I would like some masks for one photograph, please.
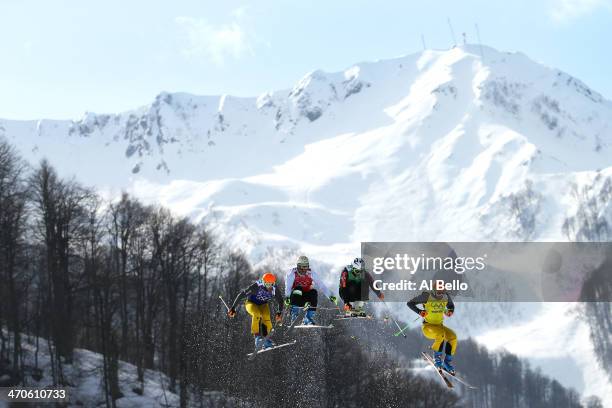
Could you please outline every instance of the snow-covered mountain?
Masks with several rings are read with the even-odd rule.
[[[78,121],[0,121],[0,133],[15,144],[31,163],[47,156],[63,175],[73,175],[111,195],[125,189],[150,202],[159,202],[196,219],[206,219],[220,234],[250,255],[253,262],[283,264],[300,251],[315,259],[330,283],[336,280],[337,268],[356,256],[361,241],[441,241],[610,240],[612,216],[612,103],[571,75],[537,63],[519,53],[505,53],[469,45],[444,51],[429,51],[389,60],[358,64],[340,73],[311,72],[290,89],[250,98],[161,93],[151,105],[120,114],[87,114]],[[597,394],[612,402],[612,388],[589,342],[576,342],[581,359],[592,365],[603,380],[594,383],[585,376],[563,384],[577,386],[585,395]],[[487,319],[502,327],[524,317],[520,311],[505,320],[490,316],[478,325],[465,325],[465,330],[490,340]],[[535,357],[526,344],[520,343],[523,356]]]

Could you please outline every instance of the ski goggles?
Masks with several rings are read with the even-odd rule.
[[[267,288],[272,288],[274,285],[274,283],[272,282],[264,282],[264,286]]]

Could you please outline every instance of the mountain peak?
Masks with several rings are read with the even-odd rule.
[[[355,64],[339,72],[312,71],[299,80],[291,89],[265,93],[257,97],[240,98],[227,95],[200,96],[181,92],[160,92],[151,104],[126,112],[115,114],[95,114],[88,111],[80,120],[46,122],[33,125],[17,121],[1,121],[0,133],[18,135],[26,151],[36,160],[43,151],[56,151],[41,148],[48,145],[66,145],[66,140],[76,148],[95,141],[96,149],[109,163],[121,159],[126,176],[133,175],[162,180],[193,177],[188,169],[194,166],[207,169],[203,174],[221,174],[219,169],[211,169],[224,161],[220,158],[235,151],[234,145],[251,146],[256,155],[268,156],[267,151],[287,151],[287,156],[280,154],[278,160],[288,159],[305,145],[343,134],[385,133],[404,135],[414,149],[426,139],[438,140],[461,129],[462,134],[486,133],[485,129],[504,128],[521,137],[522,142],[533,146],[533,153],[522,161],[551,170],[583,170],[606,167],[605,152],[609,151],[611,104],[580,81],[565,73],[534,62],[521,53],[505,53],[486,46],[467,44],[447,50],[428,50],[391,59]],[[271,168],[279,163],[274,161],[263,165],[247,165],[246,169]],[[247,174],[242,160],[232,173],[237,176]],[[481,136],[469,142],[484,146],[489,143]],[[574,154],[577,150],[584,152],[580,159]]]

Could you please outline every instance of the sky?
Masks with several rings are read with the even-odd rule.
[[[230,94],[240,96],[256,96],[267,91],[290,88],[303,76],[312,70],[339,71],[359,62],[390,58],[420,52],[423,48],[423,37],[427,48],[446,49],[453,45],[449,18],[458,43],[465,32],[468,43],[477,43],[476,24],[483,44],[505,51],[520,51],[537,61],[566,71],[612,100],[612,0],[515,0],[503,2],[487,0],[388,1],[338,0],[290,0],[224,1],[194,0],[66,1],[0,0],[0,119],[79,119],[85,112],[108,113],[125,111],[150,103],[161,92],[186,92],[202,95]]]

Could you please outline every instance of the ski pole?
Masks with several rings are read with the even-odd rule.
[[[275,322],[274,327],[283,326],[283,323],[285,318],[287,314],[287,309],[289,308],[285,308],[282,313],[281,316],[281,321],[277,323],[275,318]]]
[[[407,325],[402,329],[398,332],[394,334],[394,336],[398,336],[404,332],[405,330],[409,328],[410,324]]]
[[[387,309],[389,313],[389,317],[394,323],[399,330],[403,337],[405,338],[408,337],[404,334],[402,329],[397,322],[391,315],[391,311],[387,304],[384,300],[381,300]]]
[[[222,296],[220,295],[219,294],[219,298],[223,304],[226,308],[229,313],[230,309],[230,308],[224,300]]]
[[[330,300],[330,303],[331,303],[335,306],[335,310],[338,310],[339,313],[342,313],[342,309],[341,308],[337,303],[337,299],[336,298],[336,303],[331,302],[331,300],[328,296],[328,300]],[[327,310],[334,310],[334,308],[330,308]],[[330,297],[332,296],[334,295],[330,295]]]

